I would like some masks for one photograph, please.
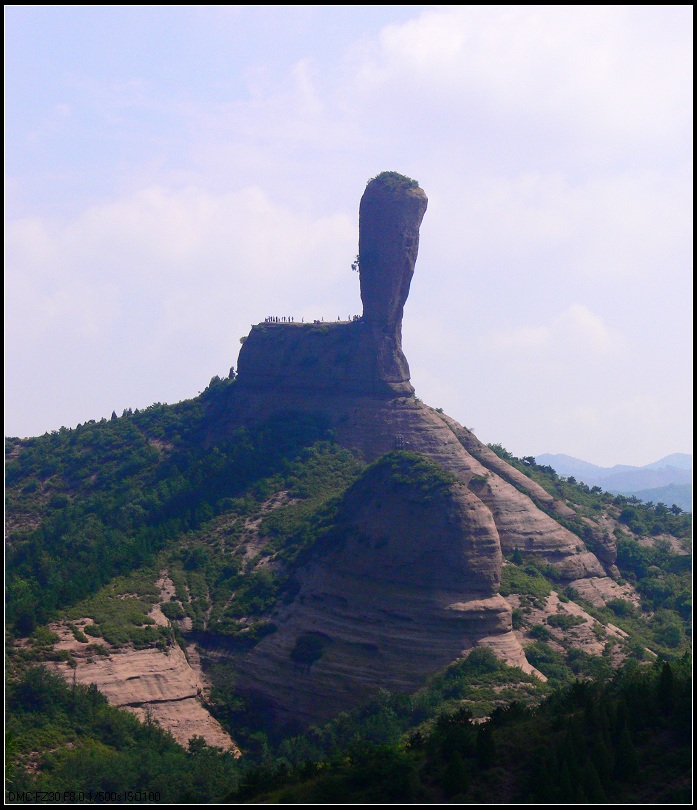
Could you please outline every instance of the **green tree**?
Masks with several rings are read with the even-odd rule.
[[[466,766],[462,757],[458,751],[454,751],[449,759],[444,772],[442,780],[442,785],[446,794],[449,798],[466,792],[469,786],[469,778]]]

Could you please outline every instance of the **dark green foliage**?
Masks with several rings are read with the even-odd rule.
[[[392,451],[382,456],[367,468],[359,480],[353,485],[355,489],[371,489],[374,483],[386,479],[394,486],[408,490],[410,499],[422,503],[428,503],[439,497],[453,485],[458,483],[458,479],[438,464],[420,454],[409,451]],[[351,498],[351,489],[347,492],[347,497]]]
[[[13,519],[8,556],[8,613],[15,634],[32,635],[31,644],[15,654],[24,661],[60,657],[44,624],[61,609],[69,622],[90,616],[94,623],[72,633],[93,655],[109,655],[108,645],[175,644],[175,630],[155,627],[147,614],[159,594],[153,583],[164,566],[175,585],[177,597],[161,606],[168,619],[192,618],[194,633],[226,636],[224,644],[244,649],[275,630],[271,611],[298,592],[294,568],[342,538],[341,505],[351,492],[370,493],[372,484],[387,482],[420,502],[436,502],[457,479],[416,453],[392,452],[366,469],[349,453],[332,444],[324,419],[288,414],[252,430],[236,430],[211,447],[211,425],[223,424],[231,382],[214,379],[200,398],[174,406],[161,406],[29,440],[11,440],[7,497]],[[286,738],[264,705],[236,694],[233,670],[212,671],[211,707],[244,749],[246,769],[265,762],[260,772],[247,770],[244,789],[234,796],[296,802],[441,802],[445,798],[476,803],[685,800],[690,730],[689,667],[680,656],[688,644],[691,600],[690,559],[659,539],[649,545],[618,532],[618,566],[642,596],[642,609],[620,600],[587,612],[630,631],[635,650],[652,649],[671,660],[623,670],[613,680],[608,656],[602,658],[569,648],[559,653],[560,632],[584,621],[563,612],[533,629],[527,657],[557,686],[572,685],[534,709],[551,687],[501,664],[488,647],[479,647],[410,695],[379,695],[365,707]],[[160,732],[146,734],[112,711],[92,689],[93,712],[79,687],[72,690],[75,709],[53,708],[55,689],[36,675],[13,682],[8,694],[12,783],[31,786],[148,784],[172,802],[217,800],[234,792],[239,766],[194,740],[186,753]],[[685,537],[690,517],[585,488],[500,448],[496,451],[558,498],[570,497],[580,518],[567,525],[591,549],[595,537],[581,517],[624,514],[626,528],[643,526]],[[530,603],[540,605],[560,586],[556,569],[517,548],[503,571],[501,592],[522,597],[513,622],[521,628]],[[301,635],[290,657],[293,665],[309,668],[319,660],[332,640],[316,632]],[[247,522],[255,525],[253,545],[244,540]],[[29,754],[39,751],[38,774]],[[593,679],[592,685],[574,684],[574,678]]]
[[[625,724],[620,733],[616,747],[615,762],[614,776],[621,781],[630,782],[636,778],[639,768],[639,759],[628,727]]]
[[[585,623],[586,621],[584,618],[564,612],[551,615],[547,618],[547,622],[550,626],[566,630]]]
[[[187,615],[180,604],[175,601],[170,601],[162,604],[161,609],[163,614],[170,620],[177,620],[182,619]]]
[[[102,638],[102,632],[100,626],[96,624],[89,624],[85,626],[84,630],[87,635],[98,638]]]
[[[157,796],[157,801],[169,803],[220,801],[237,783],[240,767],[231,754],[212,749],[200,740],[193,741],[188,753],[157,725],[140,723],[132,714],[110,706],[96,687],[68,686],[62,678],[40,666],[28,670],[20,680],[9,684],[7,692],[6,732],[10,742],[7,760],[7,790],[12,791],[49,791],[53,793],[106,792],[145,791]],[[36,771],[36,750],[42,751]]]
[[[384,171],[368,181],[368,184],[377,181],[391,188],[397,189],[402,188],[419,188],[419,182],[395,171]]]
[[[234,505],[236,497],[271,475],[281,472],[306,448],[327,435],[326,423],[319,417],[283,413],[253,430],[237,430],[222,444],[210,448],[203,442],[212,419],[224,408],[230,382],[217,381],[197,399],[174,406],[155,405],[144,411],[97,424],[89,423],[70,431],[66,429],[12,445],[21,449],[7,466],[8,505],[21,528],[25,514],[27,527],[14,530],[7,557],[7,611],[9,624],[21,635],[46,622],[59,607],[75,603],[117,576],[148,563],[159,550],[188,530],[195,529]],[[183,563],[193,570],[205,566],[204,552],[193,549]]]
[[[448,670],[448,674],[451,678],[455,672],[468,677],[483,675],[499,671],[503,669],[502,663],[490,648],[485,646],[481,646],[473,649],[463,662],[455,665]]]
[[[626,578],[635,583],[644,603],[652,610],[662,608],[675,611],[685,619],[689,619],[691,603],[691,559],[689,554],[676,554],[667,542],[659,539],[648,545],[641,544],[634,539],[621,533],[617,542],[618,552],[617,563]]]
[[[540,600],[544,599],[550,595],[552,588],[550,582],[534,570],[529,573],[515,565],[507,565],[502,568],[499,592],[505,596],[514,593],[521,595],[528,595]]]
[[[479,726],[477,730],[476,751],[477,762],[482,769],[487,769],[493,766],[496,759],[496,747],[493,735],[492,726],[488,723]]]
[[[488,722],[474,725],[471,713],[463,706],[441,714],[406,733],[407,746],[393,722],[410,702],[405,696],[384,697],[354,715],[352,723],[347,716],[283,742],[267,765],[248,774],[234,800],[248,802],[324,803],[395,802],[442,803],[443,799],[461,803],[497,804],[640,803],[681,803],[689,800],[690,780],[689,732],[683,733],[681,716],[690,714],[691,664],[687,657],[674,664],[624,668],[612,680],[577,681],[555,692],[534,711],[518,703],[496,710]],[[386,725],[393,726],[392,738],[371,742],[363,730]]]
[[[451,755],[447,763],[442,779],[443,790],[449,799],[458,794],[464,794],[467,790],[469,783],[468,772],[461,754],[457,749]]]
[[[297,639],[295,645],[290,654],[291,658],[295,663],[309,667],[322,657],[325,647],[331,643],[332,639],[323,633],[313,632],[307,632],[300,635]]]
[[[632,603],[623,599],[612,599],[606,602],[606,606],[618,616],[625,617],[631,616],[635,614],[635,609]]]
[[[79,642],[88,644],[89,640],[85,634],[80,630],[74,626],[70,626],[70,628],[73,633],[74,638]]]
[[[549,629],[545,625],[537,624],[533,625],[529,631],[529,635],[535,639],[542,641],[546,641],[550,639],[552,635]]]
[[[559,685],[568,683],[574,678],[570,668],[567,664],[563,655],[555,650],[543,641],[536,641],[525,645],[525,652],[527,660],[554,683]]]
[[[522,628],[524,623],[524,612],[518,608],[514,608],[512,612],[512,626],[514,630]]]

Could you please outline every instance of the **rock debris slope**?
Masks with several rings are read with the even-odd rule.
[[[241,689],[259,693],[283,715],[307,720],[326,716],[355,704],[379,688],[403,689],[416,687],[423,678],[479,644],[489,644],[504,660],[532,671],[512,630],[510,605],[497,593],[503,555],[516,549],[543,556],[568,581],[613,575],[614,546],[605,542],[602,562],[556,519],[575,517],[573,511],[501,459],[459,423],[416,400],[401,344],[402,317],[418,251],[419,229],[428,200],[415,181],[388,171],[368,183],[360,205],[359,267],[363,316],[349,323],[263,323],[253,327],[238,356],[238,383],[231,397],[227,423],[217,425],[221,433],[287,411],[321,413],[330,418],[337,442],[371,462],[396,449],[418,452],[447,479],[432,497],[424,498],[417,482],[396,484],[389,463],[398,464],[399,454],[382,459],[345,495],[343,540],[323,550],[302,574],[298,597],[274,618],[279,628],[238,661]]]

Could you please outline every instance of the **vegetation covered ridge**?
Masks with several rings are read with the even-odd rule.
[[[248,770],[230,801],[248,803],[470,803],[489,804],[526,803],[684,803],[690,801],[691,660],[688,655],[671,663],[660,661],[648,667],[631,662],[609,679],[576,682],[552,692],[539,704],[526,698],[498,705],[477,723],[469,699],[477,693],[502,694],[499,686],[517,679],[523,684],[528,676],[502,664],[487,648],[478,648],[411,696],[383,694],[360,711],[341,715],[330,723],[282,741],[262,766]]]
[[[8,587],[8,786],[42,789],[61,785],[143,786],[160,791],[163,801],[186,801],[199,784],[206,800],[320,802],[342,795],[354,801],[476,801],[482,803],[521,801],[685,801],[689,757],[684,728],[691,638],[690,516],[675,509],[639,504],[560,477],[495,445],[489,447],[577,513],[565,524],[590,546],[589,523],[601,524],[616,542],[621,597],[595,602],[561,581],[553,566],[519,548],[506,557],[499,590],[513,607],[513,625],[530,662],[549,679],[548,685],[498,661],[487,648],[478,648],[411,694],[381,694],[361,708],[304,731],[278,725],[265,706],[237,690],[235,663],[213,655],[206,662],[205,704],[243,750],[240,762],[195,739],[184,749],[156,727],[108,706],[102,697],[36,668],[41,663],[75,664],[48,622],[67,627],[84,651],[98,658],[153,646],[166,654],[173,644],[213,643],[244,652],[275,631],[275,611],[298,594],[297,572],[312,556],[341,541],[347,498],[383,477],[409,497],[437,502],[458,480],[422,454],[392,451],[369,465],[335,443],[325,417],[285,413],[254,428],[238,428],[213,447],[209,442],[211,426],[224,417],[234,381],[214,379],[200,397],[171,406],[161,405],[32,439],[7,441]],[[642,694],[649,695],[645,717],[630,717]],[[170,625],[156,625],[149,614],[158,604]],[[165,601],[157,582],[166,574],[173,588]],[[597,640],[597,650],[588,652],[581,642],[586,637]],[[550,773],[563,774],[561,786],[550,787]],[[523,751],[523,738],[540,744]]]
[[[288,471],[303,449],[329,437],[326,419],[306,414],[280,414],[253,429],[238,428],[224,441],[210,447],[206,443],[207,431],[224,410],[232,381],[215,378],[200,397],[173,405],[156,404],[147,409],[82,425],[70,430],[65,428],[31,439],[6,441],[7,577],[7,624],[15,634],[26,635],[55,615],[56,611],[92,594],[112,579],[151,563],[163,548],[222,513],[247,511],[274,486],[264,482]]]

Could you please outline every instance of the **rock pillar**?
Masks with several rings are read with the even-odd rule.
[[[416,181],[394,172],[383,172],[368,183],[361,200],[359,212],[359,252],[360,288],[364,311],[363,318],[374,332],[397,340],[397,348],[401,348],[401,326],[404,305],[407,298],[418,252],[419,228],[427,207],[427,197]]]

